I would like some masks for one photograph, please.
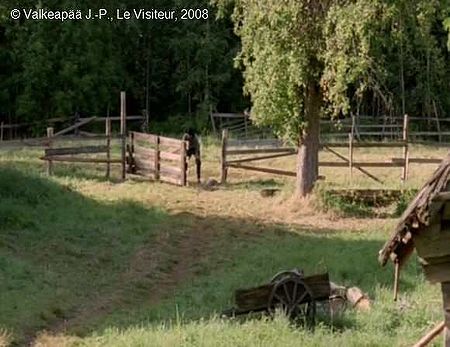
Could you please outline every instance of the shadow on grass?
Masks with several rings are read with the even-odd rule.
[[[56,331],[63,329],[82,335],[109,326],[124,327],[175,319],[180,315],[188,320],[211,316],[233,305],[233,293],[235,289],[252,287],[268,282],[277,271],[298,267],[304,269],[306,275],[328,271],[332,281],[340,284],[359,286],[373,296],[377,286],[391,286],[392,271],[382,271],[377,264],[377,251],[382,245],[379,239],[356,233],[304,229],[293,232],[288,226],[255,224],[251,220],[213,216],[201,217],[187,212],[174,215],[130,201],[112,203],[93,200],[54,182],[34,174],[0,168],[0,279],[0,325],[14,331],[18,345],[27,342],[37,332],[44,329]],[[402,291],[414,289],[419,269],[413,264],[407,267],[402,278]]]
[[[239,182],[227,183],[226,186],[229,189],[238,189],[257,190],[267,188],[278,188],[284,186],[284,184],[282,181],[278,181],[274,179],[257,179],[259,180],[255,180]]]

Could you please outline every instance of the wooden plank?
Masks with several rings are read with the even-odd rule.
[[[162,151],[161,150],[160,155],[161,160],[178,161],[179,161],[182,155],[183,154],[177,153],[173,153]],[[181,141],[180,144],[184,146],[185,145],[183,141]]]
[[[397,142],[354,142],[353,145],[354,148],[403,148],[405,144],[402,140]],[[348,146],[348,142],[324,142],[320,144],[322,147],[325,146],[332,148],[347,148]],[[348,136],[347,134],[344,136]]]
[[[422,258],[436,258],[446,256],[450,254],[450,231],[441,231],[441,225],[439,221],[435,221],[437,222],[428,227],[424,227],[423,231],[414,236],[414,242],[418,255]]]
[[[258,149],[254,149],[234,150],[228,150],[226,151],[226,155],[236,155],[251,154],[282,153],[289,153],[296,152],[296,148],[292,147],[288,148],[274,148]]]
[[[431,330],[418,341],[413,347],[424,347],[428,346],[430,342],[440,334],[441,334],[445,327],[445,322],[443,321],[439,323]]]
[[[371,174],[367,171],[359,167],[356,167],[356,169],[374,180],[377,182],[382,183],[382,181],[375,176]],[[336,151],[326,146],[323,147],[335,155],[342,160],[347,163],[349,162],[347,158],[346,158],[342,155]],[[353,162],[352,164],[352,169],[353,167]]]
[[[94,146],[74,147],[54,148],[50,148],[45,150],[45,156],[49,157],[52,156],[57,155],[55,156],[68,155],[86,154],[91,153],[91,154],[98,153],[107,153],[108,151],[108,146],[107,146],[101,145],[103,146]]]
[[[426,132],[418,131],[416,132],[410,132],[409,136],[438,136],[436,137],[443,136],[450,136],[450,132]],[[442,120],[443,119],[439,120],[442,121]]]
[[[180,148],[182,140],[159,136],[160,140],[160,145],[163,146],[171,147],[175,147],[178,149]]]
[[[212,117],[215,118],[242,118],[247,117],[245,114],[241,113],[212,113]]]
[[[133,159],[137,170],[146,169],[156,170],[155,169],[155,163],[152,159],[146,158],[144,158],[138,155],[134,155]]]
[[[156,149],[142,147],[135,144],[134,147],[134,153],[142,157],[154,158],[156,154]]]
[[[409,158],[409,163],[426,164],[440,164],[442,161],[442,159],[436,158]],[[397,162],[403,164],[404,162],[404,158],[391,158],[392,163],[393,162]]]
[[[93,121],[96,117],[89,117],[91,118],[87,118],[82,121],[79,122],[54,134],[55,137],[65,134],[80,127],[89,123]]]
[[[182,181],[179,177],[177,178],[169,176],[160,176],[160,180],[164,182],[173,184],[181,186],[182,184],[183,186]]]
[[[163,175],[175,177],[181,177],[182,171],[179,167],[165,166],[161,166],[160,169],[160,174]]]
[[[395,162],[353,162],[353,166],[354,168],[361,167],[359,168],[366,167],[378,168],[391,167],[403,167],[403,163]],[[319,166],[328,167],[347,167],[347,169],[349,165],[348,163],[340,162],[336,162],[322,161],[324,162],[319,162]]]
[[[122,117],[118,116],[114,116],[116,117],[97,117],[92,121],[95,122],[102,122],[107,120],[108,119],[111,121],[120,121]],[[129,121],[137,120],[141,120],[146,119],[142,116],[134,115],[136,116],[127,116],[126,120]],[[78,119],[81,121],[91,118],[82,117]]]
[[[283,145],[283,141],[282,141],[278,139],[253,139],[247,140],[231,139],[229,140],[228,141],[228,147],[237,147],[235,146],[244,147],[260,147],[269,146],[273,147],[278,146],[278,147]]]
[[[155,143],[156,141],[157,135],[143,133],[137,132],[132,132],[134,137],[135,141],[143,141],[149,143]]]
[[[227,167],[231,167],[234,168],[247,170],[252,171],[268,173],[287,176],[294,177],[296,177],[296,172],[283,170],[268,168],[260,167],[256,167],[239,164],[229,164],[227,161]]]
[[[49,157],[42,157],[39,159],[48,161],[69,162],[90,163],[122,163],[122,159],[113,159],[109,160],[105,158],[80,158],[78,157],[53,156]]]
[[[235,160],[230,160],[226,162],[229,164],[235,164],[239,163],[250,162],[254,161],[271,159],[289,156],[298,154],[295,152],[291,152],[293,153],[284,153],[276,154],[265,156],[255,157],[239,159]]]

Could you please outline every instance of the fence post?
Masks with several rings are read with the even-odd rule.
[[[186,186],[187,184],[187,175],[186,171],[187,167],[186,162],[186,143],[183,139],[183,141],[181,141],[181,148],[180,159],[181,179],[181,184],[182,186]]]
[[[126,176],[126,93],[123,91],[121,91],[120,96],[121,109],[120,116],[120,124],[121,146],[121,157],[122,171],[122,175],[121,173],[122,180],[125,180]]]
[[[106,156],[107,154],[106,174],[106,178],[109,179],[110,179],[110,174],[111,162],[110,164],[111,156],[111,121],[109,117],[106,120],[105,127],[106,143],[107,147],[107,151]]]
[[[0,142],[3,142],[4,138],[4,122],[1,122],[0,127]]]
[[[47,133],[48,141],[47,148],[52,148],[52,138],[54,133],[54,129],[52,127],[48,127],[50,128],[47,128]],[[53,174],[53,164],[51,160],[47,160],[47,175],[50,176]]]
[[[353,140],[353,130],[349,135],[349,167],[350,179],[354,178],[353,177]]]
[[[135,174],[134,154],[134,132],[130,132],[129,135],[129,143],[127,147],[128,155],[128,172],[131,173]]]
[[[408,177],[409,165],[409,152],[408,137],[409,118],[407,114],[404,115],[403,134],[403,140],[404,144],[403,149],[403,155],[404,163],[402,175],[402,182],[406,181]]]
[[[154,159],[155,173],[155,180],[159,180],[160,178],[160,137],[158,136],[156,136],[155,142],[155,155]]]
[[[227,175],[227,169],[228,171],[226,160],[226,151],[228,136],[228,129],[224,129],[222,132],[221,156],[220,165],[221,163],[221,184],[222,184],[226,183]]]

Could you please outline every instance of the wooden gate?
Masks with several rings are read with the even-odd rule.
[[[181,140],[150,134],[135,132],[130,132],[129,136],[128,151],[128,172],[151,178],[157,180],[183,186],[187,185],[187,177],[186,173],[187,169],[186,160],[186,142]]]

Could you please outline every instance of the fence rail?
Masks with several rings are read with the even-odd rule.
[[[409,164],[439,164],[442,160],[438,158],[420,158],[410,157],[410,147],[409,116],[404,116],[403,121],[401,139],[389,142],[358,142],[353,131],[347,134],[348,141],[340,141],[336,142],[324,141],[320,143],[320,148],[326,150],[339,160],[333,161],[319,161],[319,167],[339,167],[344,168],[348,167],[350,177],[354,176],[352,171],[357,170],[372,179],[381,183],[380,179],[366,170],[365,168],[402,168],[401,180],[404,181],[408,180]],[[229,168],[255,171],[293,177],[297,176],[295,172],[268,167],[253,166],[247,164],[253,162],[279,158],[298,154],[296,147],[283,146],[282,142],[278,140],[262,140],[258,139],[246,140],[233,140],[228,138],[228,131],[224,130],[222,134],[222,141],[220,165],[221,165],[221,182],[225,183],[227,179]],[[402,149],[402,157],[395,157],[382,161],[360,161],[355,158],[355,148],[397,148]],[[348,148],[348,157],[340,153],[333,148]]]

